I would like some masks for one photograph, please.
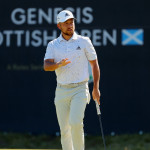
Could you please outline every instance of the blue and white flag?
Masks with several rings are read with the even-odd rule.
[[[127,45],[143,45],[144,44],[143,39],[144,32],[143,29],[122,29],[122,45],[126,46]]]

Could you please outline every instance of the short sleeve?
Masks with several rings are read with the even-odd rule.
[[[93,60],[97,59],[97,55],[94,47],[91,41],[88,37],[86,37],[85,42],[85,46],[86,46],[85,50],[85,54],[86,54],[88,60]]]
[[[46,51],[45,55],[44,60],[49,59],[54,59],[54,53],[52,45],[52,43],[50,42],[47,47],[46,50]]]

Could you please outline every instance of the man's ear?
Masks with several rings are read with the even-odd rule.
[[[60,24],[58,22],[57,26],[59,30],[60,28]]]

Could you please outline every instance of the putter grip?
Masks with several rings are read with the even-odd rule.
[[[99,105],[97,101],[98,100],[95,100],[97,112],[97,115],[100,115],[101,114]]]

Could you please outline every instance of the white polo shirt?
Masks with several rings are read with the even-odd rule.
[[[77,83],[90,80],[89,79],[88,64],[88,60],[93,60],[97,59],[97,56],[94,48],[92,44],[90,39],[87,37],[83,37],[85,36],[77,35],[74,31],[72,38],[67,41],[61,35],[56,39],[52,40],[54,41],[49,42],[47,47],[44,60],[49,59],[54,59],[54,62],[58,62],[62,60],[63,59],[67,58],[72,62],[68,64],[68,65],[60,67],[59,68],[55,70],[57,78],[57,82],[64,85],[66,84]]]

